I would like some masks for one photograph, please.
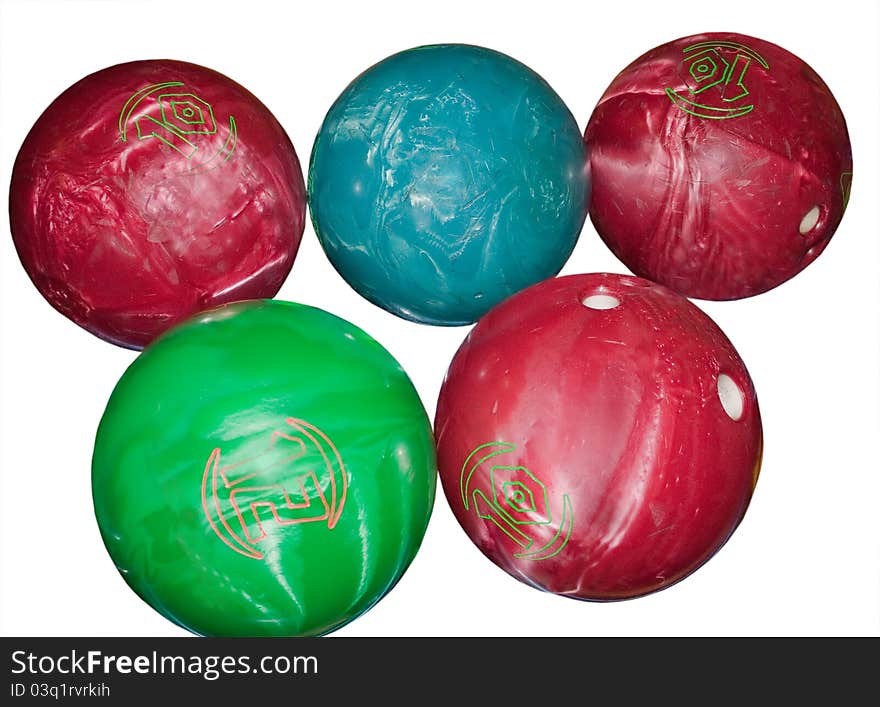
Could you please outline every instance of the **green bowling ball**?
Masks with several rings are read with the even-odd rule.
[[[130,587],[161,614],[196,634],[216,636],[309,636],[329,633],[364,613],[394,586],[415,556],[428,524],[435,494],[436,462],[430,423],[417,393],[403,369],[381,345],[355,326],[320,309],[286,302],[262,300],[231,304],[196,316],[157,339],[127,369],[112,394],[97,431],[92,468],[93,499],[98,524],[109,554]]]

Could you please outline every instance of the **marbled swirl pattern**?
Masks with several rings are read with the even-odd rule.
[[[309,178],[311,216],[324,250],[338,271],[364,297],[399,316],[421,322],[450,325],[470,323],[506,296],[559,271],[571,252],[585,219],[589,193],[586,155],[575,120],[559,96],[532,70],[499,52],[467,45],[442,45],[416,48],[395,55],[368,69],[347,87],[328,112],[313,149]]]
[[[413,558],[424,535],[433,504],[436,479],[435,455],[429,420],[407,375],[383,347],[358,328],[322,310],[286,302],[265,300],[231,304],[201,314],[168,332],[145,350],[123,375],[108,403],[97,434],[92,467],[93,498],[98,525],[110,555],[128,584],[161,614],[197,634],[223,636],[296,636],[328,633],[369,609],[397,582]],[[240,497],[241,517],[231,505],[232,493],[221,488],[214,504],[204,483],[215,449],[228,478],[245,479],[233,487]],[[242,517],[252,540],[236,545],[231,536],[245,539]],[[298,520],[286,526],[273,518],[273,513]],[[288,419],[303,421],[298,430]],[[286,504],[278,488],[289,494]]]
[[[594,110],[584,136],[590,150],[593,190],[590,217],[597,231],[616,256],[635,274],[661,283],[685,296],[716,300],[738,299],[762,293],[797,275],[824,251],[844,215],[852,177],[853,161],[845,119],[827,84],[802,60],[768,41],[731,33],[711,33],[682,38],[653,49],[624,69],[612,82]],[[695,85],[685,60],[685,48],[704,44],[716,61],[731,64],[740,56],[736,77],[744,84],[724,86],[692,96],[688,88]],[[705,103],[752,106],[746,114],[724,119],[711,119],[684,110],[670,100],[666,90]],[[735,43],[757,53],[769,66],[765,68],[753,57],[742,75],[746,51],[728,47],[724,43]],[[802,231],[802,220],[815,209],[819,216],[813,227]],[[748,90],[742,100],[724,104],[726,98]]]
[[[15,162],[10,193],[10,219],[13,238],[22,263],[39,291],[59,312],[101,338],[129,348],[141,348],[167,328],[201,310],[235,300],[274,296],[291,269],[303,232],[305,216],[305,187],[297,155],[282,127],[263,104],[239,84],[212,70],[185,62],[160,60],[131,62],[104,69],[82,79],[59,96],[38,119],[26,139]],[[132,99],[140,92],[161,83],[170,84],[164,91],[202,106],[205,121],[216,126],[214,134],[173,134],[157,125],[172,108],[158,99],[159,91],[136,103]],[[198,149],[188,157],[173,147],[173,142],[190,152],[182,136]],[[211,163],[200,163],[213,154],[219,154]]]
[[[755,390],[740,356],[719,328],[693,304],[664,287],[633,277],[610,274],[589,274],[549,279],[510,298],[480,320],[454,357],[439,396],[435,424],[440,478],[454,514],[473,542],[505,571],[534,587],[578,599],[611,600],[635,597],[667,587],[693,572],[722,546],[742,519],[751,497],[761,460],[762,426]],[[550,513],[526,512],[517,533],[485,517],[463,503],[462,469],[475,448],[500,443],[514,449],[475,470],[469,488],[497,489],[489,475],[506,470],[526,470],[545,485]],[[511,538],[526,531],[536,546],[549,545],[558,552],[538,560],[523,556],[523,547]],[[719,381],[730,381],[741,397],[737,420],[727,413],[719,393]],[[554,537],[569,533],[565,546],[552,545]],[[566,496],[571,512],[564,514]]]

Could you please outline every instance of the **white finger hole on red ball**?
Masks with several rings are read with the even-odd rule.
[[[803,217],[799,226],[799,231],[801,235],[805,235],[814,229],[818,222],[820,217],[820,207],[815,204]]]
[[[717,393],[722,406],[725,412],[732,420],[736,421],[740,420],[743,414],[745,402],[744,394],[739,386],[729,375],[723,373],[718,376],[717,383]]]
[[[605,294],[593,294],[583,298],[581,301],[585,307],[596,310],[605,310],[612,309],[618,306],[620,303],[619,299],[611,295]]]

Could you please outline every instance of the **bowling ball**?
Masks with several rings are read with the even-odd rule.
[[[762,446],[762,429],[755,392],[745,367],[728,339],[709,318],[687,300],[660,286],[638,278],[608,274],[573,275],[545,281],[510,298],[481,319],[455,355],[440,393],[435,424],[440,475],[445,494],[459,523],[478,548],[509,574],[536,588],[584,600],[620,600],[663,589],[692,573],[724,544],[744,516],[758,475]]]
[[[362,614],[394,586],[413,558],[421,542],[432,508],[436,481],[434,448],[429,421],[409,378],[389,353],[360,329],[321,310],[285,302],[265,300],[231,304],[200,314],[168,332],[145,350],[126,371],[113,392],[97,432],[92,470],[94,508],[104,543],[121,574],[135,592],[167,618],[197,634],[221,636],[302,636],[328,633]]]
[[[346,281],[369,301],[405,319],[437,325],[469,324],[510,294],[559,271],[571,253],[586,217],[589,190],[586,155],[577,124],[563,101],[540,76],[514,59],[489,49],[464,45],[438,45],[407,50],[385,59],[357,77],[330,108],[314,144],[309,174],[309,198],[313,224],[328,258]]]
[[[737,34],[714,33],[681,38],[652,50],[621,71],[601,98],[586,128],[593,179],[591,220],[607,245],[631,271],[690,297],[728,301],[762,293],[793,277],[819,256],[836,230],[848,201],[853,166],[845,119],[829,88],[805,62],[773,43]]]
[[[235,300],[274,296],[290,270],[304,229],[305,189],[297,156],[285,132],[266,107],[244,88],[215,71],[188,63],[162,60],[126,63],[101,70],[77,82],[58,97],[39,118],[24,141],[14,166],[10,192],[10,227],[20,259],[37,289],[58,311],[97,336],[121,346],[138,349],[173,324],[200,310]]]

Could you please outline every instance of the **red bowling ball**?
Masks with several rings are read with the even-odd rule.
[[[591,219],[606,244],[631,271],[688,296],[714,300],[738,299],[765,292],[797,274],[823,251],[842,218],[849,194],[853,166],[845,119],[829,88],[804,61],[772,43],[739,34],[699,34],[674,41],[649,51],[621,72],[602,96],[588,124],[585,137],[591,153],[592,185]]]
[[[546,280],[510,298],[481,318],[453,359],[440,393],[435,424],[439,470],[445,494],[460,525],[485,555],[517,579],[545,591],[585,600],[621,600],[669,587],[698,568],[726,542],[745,514],[760,470],[762,430],[756,395],[747,370],[731,343],[710,319],[686,299],[661,286],[630,276],[592,273]]]
[[[15,162],[10,193],[10,220],[14,241],[23,265],[39,291],[57,310],[99,337],[126,347],[141,348],[171,325],[202,309],[241,299],[271,297],[278,291],[293,263],[304,227],[305,191],[299,160],[289,139],[269,110],[244,88],[215,71],[188,63],[162,60],[134,62],[110,67],[84,78],[61,94],[42,114],[26,138]]]

